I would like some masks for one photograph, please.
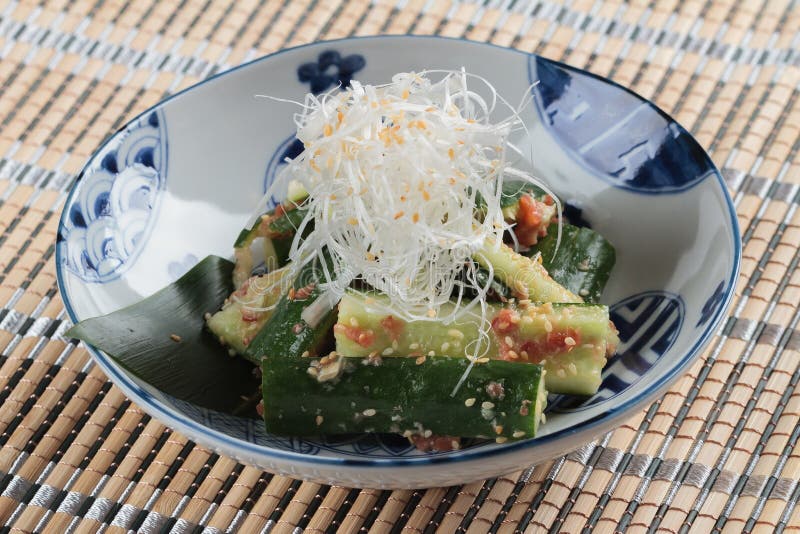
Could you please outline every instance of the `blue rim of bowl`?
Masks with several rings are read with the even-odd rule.
[[[680,376],[685,369],[707,345],[731,303],[740,268],[742,249],[740,231],[734,205],[721,174],[704,148],[703,156],[712,168],[728,207],[734,248],[733,264],[729,283],[723,301],[692,348],[681,357],[679,363],[654,382],[647,391],[636,395],[603,413],[584,421],[579,426],[566,428],[554,433],[505,445],[500,448],[486,448],[468,449],[445,455],[361,460],[311,455],[276,449],[231,437],[191,419],[176,417],[177,411],[161,402],[137,384],[101,351],[87,344],[87,348],[101,367],[124,392],[151,415],[184,432],[205,446],[220,447],[210,440],[221,442],[224,447],[258,456],[272,457],[277,460],[335,467],[351,467],[390,468],[461,462],[505,455],[555,442],[580,432],[585,434],[603,423],[612,423],[653,399]],[[81,169],[64,205],[69,205],[80,181],[97,154],[131,123],[191,90],[220,77],[289,52],[315,47],[323,48],[332,44],[356,41],[370,41],[412,39],[466,43],[470,45],[491,47],[528,57],[533,54],[502,46],[459,38],[416,35],[393,35],[389,36],[360,36],[311,43],[278,51],[214,75],[163,100],[136,116],[104,141]],[[628,92],[641,100],[685,131],[671,116],[650,101],[618,83],[588,71],[545,58],[549,61],[566,69],[588,75]],[[64,290],[60,248],[56,247],[56,273],[57,283],[67,313],[73,324],[79,321],[72,307],[69,296]],[[65,210],[59,220],[59,233],[63,229]],[[694,137],[687,131],[694,142]]]

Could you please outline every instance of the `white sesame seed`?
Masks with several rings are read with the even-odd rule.
[[[450,349],[450,345],[448,342],[444,342],[441,346],[441,350],[443,353],[448,351],[449,347]]]
[[[566,345],[571,347],[576,345],[576,341],[572,337],[568,336],[566,338],[565,336],[564,342]]]
[[[456,329],[451,329],[449,330],[448,331],[448,335],[453,338],[458,339],[460,340],[464,338],[464,333]]]
[[[471,407],[475,404],[476,400],[475,398],[469,398],[464,401],[465,406],[470,407]]]
[[[507,345],[512,346],[513,346],[513,341],[511,337],[509,336],[505,336],[504,340]]]
[[[375,409],[367,409],[362,412],[362,414],[366,417],[370,417],[374,416],[377,413]]]
[[[427,353],[427,356],[431,357],[435,356],[435,352],[432,350]]]
[[[316,425],[319,426],[321,425],[324,420],[323,416],[319,415],[317,415],[315,419]]]
[[[520,430],[517,430],[513,432],[512,437],[515,438],[519,438],[524,436],[525,434],[525,432]]]
[[[384,356],[388,356],[394,353],[394,349],[390,348],[392,347],[387,347],[387,348],[383,350],[381,354]]]
[[[481,408],[485,410],[490,410],[494,408],[495,407],[494,403],[493,403],[489,401],[485,401],[481,404]]]
[[[409,349],[411,350],[415,350],[419,349],[419,344],[417,343],[412,343],[409,345]]]
[[[499,436],[495,439],[496,443],[501,444],[506,442],[507,440],[507,438],[502,436]]]
[[[423,433],[423,437],[428,438],[430,438],[432,435],[432,431],[430,430],[425,430]]]

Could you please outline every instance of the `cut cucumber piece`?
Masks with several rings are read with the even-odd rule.
[[[504,302],[514,296],[511,290],[502,283],[490,275],[485,269],[481,268],[476,265],[476,278],[477,282],[480,287],[485,287],[489,284],[489,289],[486,295],[488,302]],[[478,297],[478,292],[471,287],[468,286],[463,288],[462,298],[471,300]],[[458,288],[454,288],[451,298],[458,299]]]
[[[311,325],[302,318],[304,310],[314,303],[322,292],[317,285],[321,277],[321,270],[317,262],[312,262],[303,267],[287,293],[282,296],[271,316],[247,347],[244,356],[258,365],[265,356],[297,357],[318,355],[330,339],[330,333],[337,316],[337,307],[323,312],[315,324]]]
[[[301,182],[294,180],[289,180],[287,187],[287,196],[284,204],[294,204],[298,205],[308,197],[308,193]]]
[[[615,248],[601,235],[588,228],[581,228],[568,224],[563,224],[561,242],[556,252],[557,227],[552,225],[546,236],[525,254],[530,257],[541,254],[542,265],[553,279],[588,302],[598,302],[616,260]]]
[[[238,289],[231,294],[220,310],[207,319],[206,324],[208,328],[220,341],[224,345],[229,347],[238,354],[244,354],[248,345],[272,315],[274,307],[282,295],[286,292],[288,284],[285,276],[288,271],[285,268],[262,275],[251,277]]]
[[[427,357],[423,361],[412,358],[387,358],[380,360],[345,359],[337,379],[320,382],[317,377],[319,372],[318,360],[269,356],[262,363],[265,425],[268,432],[279,435],[296,436],[373,432],[428,436],[485,437],[503,441],[535,437],[545,401],[542,369],[539,365],[496,360],[474,365],[456,393],[452,393],[470,363],[465,358]]]
[[[241,231],[234,244],[235,264],[234,275],[234,285],[239,288],[243,282],[249,278],[256,264],[255,255],[262,255],[267,271],[276,270],[286,265],[293,240],[297,230],[307,214],[307,210],[292,203],[288,203],[280,206],[258,218],[252,226]]]
[[[537,261],[522,255],[502,243],[487,242],[473,257],[482,266],[487,269],[492,269],[495,277],[515,292],[519,298],[540,302],[581,303],[582,299],[551,278],[546,269]]]
[[[589,304],[550,304],[505,307],[489,305],[487,311],[492,327],[487,337],[480,337],[481,317],[474,314],[465,314],[451,325],[445,325],[435,320],[406,322],[392,315],[389,299],[382,295],[347,292],[340,303],[338,321],[334,328],[337,352],[345,357],[384,356],[425,356],[431,354],[454,357],[465,357],[475,355],[475,344],[479,343],[477,354],[487,358],[542,363],[547,371],[547,389],[551,392],[590,395],[596,392],[600,383],[600,374],[606,362],[606,357],[615,351],[618,339],[606,306]],[[453,304],[441,307],[440,314],[450,314]]]

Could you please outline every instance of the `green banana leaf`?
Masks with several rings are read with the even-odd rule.
[[[247,405],[243,398],[258,398],[259,379],[254,373],[253,365],[240,358],[233,358],[204,327],[204,313],[217,311],[224,300],[234,290],[230,279],[234,263],[216,256],[208,256],[178,280],[149,297],[127,307],[103,316],[84,320],[75,325],[67,332],[68,336],[81,340],[103,351],[134,375],[166,394],[185,401],[221,412],[239,414]]]

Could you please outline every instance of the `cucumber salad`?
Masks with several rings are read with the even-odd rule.
[[[293,436],[371,432],[399,433],[427,451],[459,448],[460,438],[475,437],[506,441],[534,437],[542,420],[548,393],[591,395],[597,392],[607,357],[614,353],[619,338],[606,306],[596,303],[614,262],[614,248],[596,232],[561,221],[561,203],[545,184],[512,164],[521,154],[508,139],[524,126],[515,109],[499,97],[484,79],[461,72],[400,73],[384,86],[353,85],[318,97],[309,94],[294,119],[304,151],[285,166],[264,198],[287,198],[273,210],[261,210],[235,243],[234,291],[220,311],[206,316],[207,326],[230,351],[262,368],[262,398],[257,407],[269,433]],[[492,96],[483,98],[469,86],[477,83]],[[504,109],[508,117],[492,121]]]
[[[216,411],[262,418],[269,434],[295,437],[360,433],[402,434],[423,452],[459,449],[463,437],[505,441],[534,438],[544,417],[548,394],[591,396],[598,391],[605,362],[617,350],[618,334],[600,297],[615,261],[615,250],[605,238],[564,214],[559,197],[525,167],[525,154],[512,142],[526,133],[520,111],[532,102],[531,90],[517,107],[508,103],[481,77],[454,70],[396,74],[389,83],[373,86],[357,82],[321,95],[307,95],[295,116],[296,136],[305,149],[280,169],[247,226],[234,242],[234,262],[209,255],[176,282],[128,308],[78,323],[67,333],[106,352],[131,373],[168,396]]]

